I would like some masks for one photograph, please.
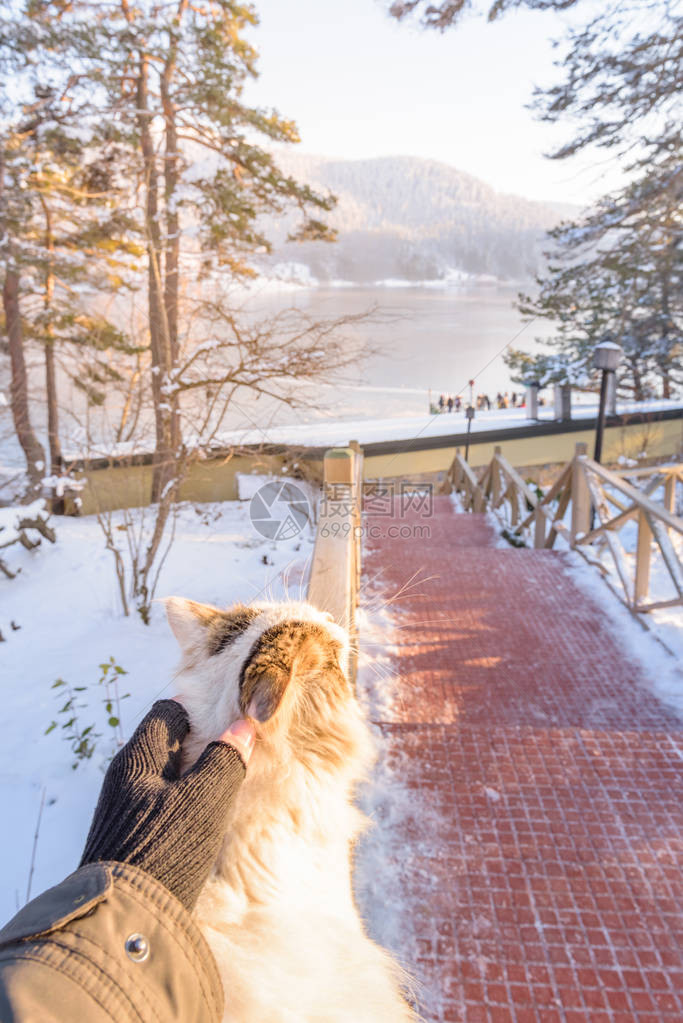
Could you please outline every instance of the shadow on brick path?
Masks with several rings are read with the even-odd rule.
[[[484,517],[455,514],[448,498],[437,498],[427,540],[402,540],[389,535],[388,521],[376,518],[365,548],[365,572],[374,594],[389,599],[415,574],[425,582],[410,586],[396,605],[401,627],[390,639],[396,697],[377,723],[385,739],[383,770],[393,772],[411,810],[383,805],[387,887],[378,879],[374,897],[381,902],[401,890],[400,954],[420,984],[419,1010],[432,1023],[682,1023],[683,1012],[683,726],[651,693],[637,666],[627,660],[602,611],[577,588],[565,568],[562,553],[497,548]]]

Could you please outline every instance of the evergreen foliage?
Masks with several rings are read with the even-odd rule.
[[[546,382],[567,381],[590,387],[592,347],[608,335],[625,349],[619,382],[638,399],[645,396],[658,376],[664,398],[681,382],[683,347],[681,252],[683,193],[680,98],[683,87],[683,11],[668,0],[612,0],[596,7],[587,0],[497,0],[484,8],[490,21],[515,8],[577,12],[559,44],[561,80],[552,86],[535,90],[532,107],[541,120],[575,129],[550,157],[561,160],[591,149],[603,149],[620,158],[631,181],[624,190],[605,197],[580,221],[566,223],[548,233],[553,245],[548,273],[538,279],[538,296],[521,295],[519,307],[526,316],[551,320],[558,328],[549,353],[532,356],[516,349],[507,353],[507,361],[517,380],[530,376]],[[389,11],[395,18],[419,17],[425,27],[443,30],[457,24],[466,11],[483,9],[475,0],[395,0]]]

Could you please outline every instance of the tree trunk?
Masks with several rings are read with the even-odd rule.
[[[631,361],[633,380],[634,400],[639,402],[644,400],[645,396],[643,386],[642,371],[638,360],[635,359]]]
[[[669,274],[671,269],[668,259],[660,273],[662,328],[662,364],[661,368],[662,380],[662,398],[667,399],[671,398],[670,366],[673,353],[670,347],[670,338],[671,318],[669,289],[670,279]],[[669,242],[668,248],[674,253],[671,261],[674,265],[677,239]]]
[[[168,325],[163,301],[164,285],[160,259],[161,239],[158,217],[158,174],[150,121],[148,82],[149,76],[149,58],[143,53],[140,57],[137,94],[137,114],[140,133],[146,195],[145,211],[148,264],[148,306],[152,368],[152,383],[156,436],[151,502],[158,502],[174,481],[176,452],[173,441],[173,425],[175,402],[167,392],[172,362]]]
[[[45,218],[46,234],[45,242],[49,258],[45,279],[44,306],[46,314],[45,369],[46,390],[48,421],[48,440],[50,455],[50,470],[52,475],[61,475],[63,460],[59,435],[59,419],[55,364],[54,339],[54,327],[50,316],[53,300],[55,283],[53,267],[54,242],[51,211],[45,200],[41,195],[41,202]],[[53,506],[53,510],[59,512],[58,508]]]
[[[45,344],[45,371],[48,418],[48,438],[50,453],[51,474],[58,475],[62,472],[63,458],[59,435],[57,393],[55,363],[54,341],[48,337]]]
[[[165,276],[164,303],[167,321],[172,364],[177,367],[179,358],[178,326],[180,237],[180,217],[177,201],[177,192],[179,181],[179,141],[177,131],[177,114],[172,92],[177,56],[177,33],[189,4],[189,0],[179,0],[167,57],[160,81],[160,92],[165,124],[165,148],[164,181],[166,223]],[[182,435],[178,396],[173,394],[172,405],[172,433],[176,457],[180,457],[182,445]]]
[[[176,59],[176,43],[172,41],[160,83],[160,91],[165,123],[164,181],[166,233],[164,276],[164,304],[168,328],[170,352],[173,366],[178,366],[178,311],[179,289],[180,222],[176,193],[179,182],[178,161],[178,141],[176,119],[176,109],[171,93],[172,82]],[[172,434],[174,448],[179,455],[182,441],[177,395],[172,396]],[[177,16],[177,23],[182,18],[188,0],[181,0]]]
[[[33,430],[30,420],[28,392],[28,381],[24,354],[23,337],[19,304],[19,272],[15,269],[7,268],[3,288],[3,303],[10,354],[11,368],[11,408],[16,434],[25,456],[28,476],[33,487],[37,490],[45,471],[45,453]]]

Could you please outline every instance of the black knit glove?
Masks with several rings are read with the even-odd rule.
[[[106,774],[80,864],[107,860],[130,863],[151,874],[179,899],[188,910],[192,910],[216,858],[225,829],[227,813],[245,776],[244,762],[236,749],[222,741],[210,743],[192,768],[180,777],[181,746],[190,728],[186,710],[175,700],[162,700],[155,703],[130,740],[114,757]]]

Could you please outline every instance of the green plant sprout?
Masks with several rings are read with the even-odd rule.
[[[71,768],[75,770],[81,762],[91,759],[97,748],[97,740],[102,738],[102,733],[95,730],[95,722],[82,727],[82,718],[78,712],[89,709],[88,699],[84,699],[79,695],[88,692],[88,686],[73,686],[63,678],[59,678],[50,686],[54,690],[65,690],[66,700],[57,712],[57,718],[52,720],[43,734],[47,735],[60,726],[63,736],[75,758]],[[130,693],[121,694],[119,690],[119,678],[127,673],[112,655],[109,660],[100,664],[100,676],[97,681],[97,686],[104,688],[105,694],[102,700],[107,716],[107,726],[111,729],[115,748],[107,760],[107,764],[115,751],[123,746],[125,742],[121,721],[120,705],[122,700],[129,697]],[[63,693],[57,692],[56,696],[61,701]]]

